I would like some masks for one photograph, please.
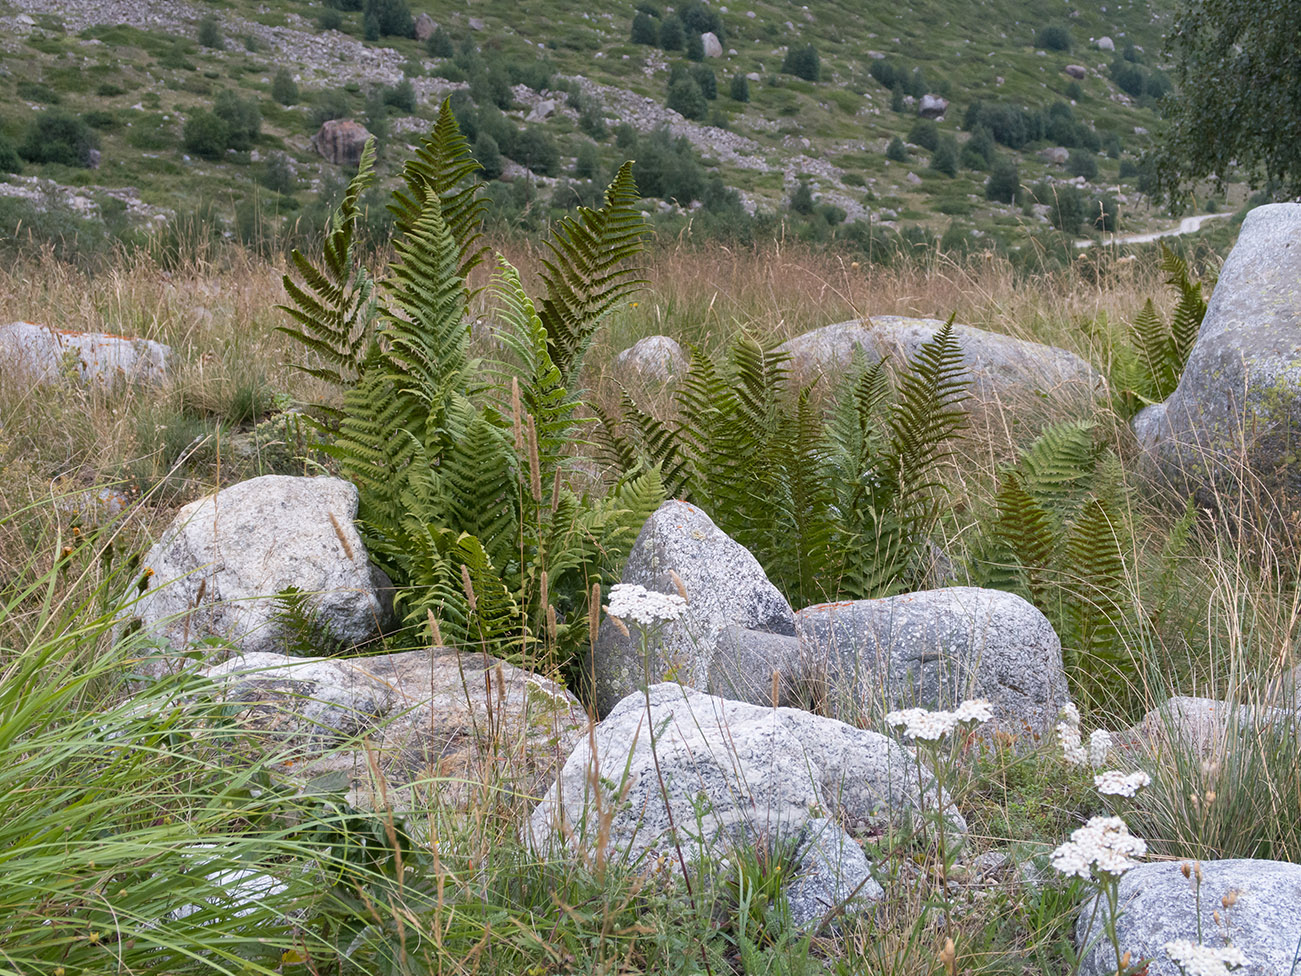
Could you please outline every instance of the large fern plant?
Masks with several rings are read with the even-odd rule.
[[[811,389],[791,389],[788,357],[746,336],[736,339],[721,362],[692,349],[690,369],[674,397],[674,417],[661,419],[641,409],[625,390],[619,415],[600,414],[600,440],[609,461],[624,471],[639,464],[660,469],[670,494],[699,503],[721,528],[755,554],[771,577],[793,602],[806,604],[834,598],[862,598],[898,592],[921,585],[930,562],[930,539],[947,486],[942,476],[966,420],[967,376],[951,321],[905,365],[893,383],[883,360],[868,368],[858,362],[839,385],[828,409],[816,407]]]
[[[1125,417],[1131,416],[1146,405],[1163,401],[1173,393],[1178,384],[1207,309],[1202,283],[1192,281],[1185,261],[1162,244],[1161,268],[1167,274],[1166,283],[1177,292],[1176,303],[1168,323],[1158,312],[1152,299],[1148,299],[1131,324],[1129,342],[1118,351],[1113,379],[1118,411]]]
[[[540,304],[528,297],[514,268],[498,254],[483,294],[500,352],[488,362],[471,358],[469,273],[487,257],[480,236],[484,208],[474,176],[477,166],[446,102],[436,125],[404,169],[391,208],[395,216],[394,260],[382,275],[366,269],[357,255],[358,196],[373,177],[374,150],[369,146],[328,233],[320,266],[296,252],[292,259],[300,281],[286,277],[291,323],[283,329],[304,348],[302,368],[339,388],[343,406],[322,404],[318,414],[326,451],[360,492],[359,522],[372,557],[398,585],[398,607],[411,632],[459,646],[474,646],[537,663],[546,654],[571,668],[586,640],[590,587],[615,575],[641,524],[665,497],[662,481],[654,468],[620,479],[609,494],[587,495],[571,486],[571,451],[583,420],[576,387],[583,351],[602,318],[640,283],[628,261],[640,250],[643,232],[630,165],[623,166],[606,192],[604,206],[562,220],[553,239]]]

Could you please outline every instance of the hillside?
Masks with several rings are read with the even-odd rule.
[[[862,243],[887,228],[919,241],[943,234],[950,246],[988,237],[1013,246],[1050,221],[1083,234],[1100,211],[1119,215],[1118,227],[1142,231],[1158,220],[1136,192],[1137,158],[1157,117],[1154,96],[1166,86],[1158,65],[1164,19],[1162,4],[989,0],[979,3],[858,4],[840,0],[803,7],[789,2],[667,8],[603,0],[584,6],[487,0],[398,8],[396,30],[410,30],[410,16],[426,14],[425,39],[377,34],[363,12],[301,2],[149,0],[19,0],[0,6],[3,37],[1,152],[21,169],[0,192],[49,210],[53,200],[120,230],[197,211],[220,213],[246,242],[281,233],[285,221],[315,229],[345,172],[316,153],[311,136],[329,118],[356,118],[380,137],[382,162],[402,159],[450,95],[470,134],[491,172],[513,182],[495,189],[525,228],[542,224],[553,208],[591,201],[620,160],[635,155],[643,189],[672,228],[691,210],[705,210],[704,227],[743,236],[775,227],[764,215],[793,215],[807,239],[847,234]],[[72,157],[39,149],[33,126],[42,115],[62,120]],[[986,199],[990,171],[1014,162],[1015,203]],[[699,26],[715,27],[720,54],[689,60]],[[919,122],[919,106],[927,95],[948,102],[938,123]],[[682,50],[664,51],[683,20],[690,20]],[[695,120],[665,106],[673,82],[679,83],[675,104]],[[8,224],[32,205],[8,201]],[[643,42],[631,41],[636,17]]]

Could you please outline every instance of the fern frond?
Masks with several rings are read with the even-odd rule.
[[[1020,473],[1019,481],[1025,491],[1039,504],[1054,510],[1059,515],[1065,515],[1071,499],[1087,488],[1092,478],[1097,458],[1093,436],[1097,425],[1094,421],[1077,421],[1061,422],[1045,428],[1032,444],[1022,451],[1017,467]]]
[[[1067,603],[1062,635],[1067,661],[1081,687],[1092,690],[1107,685],[1115,686],[1117,677],[1133,678],[1134,663],[1125,653],[1118,639],[1125,613],[1120,603],[1125,573],[1121,525],[1111,505],[1102,497],[1094,497],[1085,504],[1071,527],[1067,542],[1065,587]]]
[[[642,448],[642,454],[646,468],[657,468],[660,472],[666,490],[672,498],[685,489],[688,481],[688,464],[678,432],[640,408],[625,389],[621,396],[623,422],[635,431]]]
[[[621,472],[630,472],[638,467],[640,456],[638,448],[632,438],[622,433],[623,422],[621,418],[613,417],[597,404],[588,404],[598,421],[595,430],[595,442],[598,452],[598,461]]]
[[[1048,513],[1025,488],[1014,472],[1003,475],[995,498],[996,516],[993,535],[1002,550],[1001,556],[1006,562],[994,570],[1003,569],[1003,586],[991,579],[991,584],[1021,595],[1044,610],[1045,604],[1045,579],[1059,542],[1058,533]]]
[[[438,198],[440,215],[456,245],[458,271],[463,279],[483,260],[489,249],[479,244],[486,205],[480,194],[480,183],[474,177],[481,167],[471,154],[470,147],[451,109],[450,98],[444,100],[432,131],[423,138],[414,156],[405,163],[401,174],[404,187],[394,191],[393,200],[388,209],[395,215],[395,237],[401,239],[413,234],[431,198]]]
[[[365,144],[356,175],[352,178],[337,212],[333,215],[324,241],[322,263],[319,268],[295,248],[290,258],[302,281],[301,286],[287,273],[282,280],[292,304],[276,306],[291,318],[295,324],[276,328],[299,342],[315,359],[315,363],[292,364],[298,369],[341,389],[349,387],[359,378],[367,351],[376,310],[373,281],[367,269],[355,257],[357,226],[360,218],[359,197],[374,180],[375,146],[373,138]],[[339,411],[321,404],[316,411],[332,426],[338,423]]]
[[[606,191],[603,206],[596,210],[580,207],[576,217],[565,217],[558,221],[546,246],[551,256],[543,261],[542,279],[548,288],[539,314],[548,334],[552,361],[558,366],[566,384],[571,386],[595,329],[603,317],[644,282],[638,269],[627,267],[627,261],[641,251],[647,227],[636,205],[639,199],[630,162],[623,165]]]

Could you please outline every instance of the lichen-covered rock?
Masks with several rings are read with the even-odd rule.
[[[438,28],[438,24],[433,19],[427,12],[421,12],[415,19],[413,25],[416,39],[422,43],[428,40],[435,32]]]
[[[284,650],[291,635],[278,610],[276,597],[292,587],[308,598],[322,641],[347,646],[378,636],[392,612],[390,583],[371,563],[353,521],[358,505],[357,488],[342,479],[268,475],[246,481],[184,506],[144,560],[149,586],[132,610],[148,632],[179,649],[215,637],[247,653]]]
[[[989,699],[995,714],[994,726],[1014,734],[1050,735],[1061,706],[1069,700],[1060,643],[1048,620],[1035,607],[1012,593],[969,587],[952,587],[879,599],[814,605],[795,614],[805,681],[813,685],[814,695],[830,713],[847,721],[901,707],[951,708],[966,698]]]
[[[1147,976],[1181,976],[1181,971],[1163,950],[1166,943],[1180,939],[1201,943],[1207,946],[1224,947],[1227,938],[1246,955],[1247,964],[1234,972],[1240,976],[1284,976],[1295,971],[1296,950],[1301,943],[1301,865],[1267,860],[1236,859],[1199,862],[1202,875],[1200,895],[1195,884],[1183,876],[1180,861],[1143,864],[1124,873],[1119,884],[1119,917],[1116,930],[1121,950],[1130,953],[1133,960],[1148,959]],[[1112,976],[1116,968],[1114,950],[1103,928],[1107,912],[1105,904],[1097,912],[1092,901],[1082,904],[1076,927],[1076,944],[1088,948],[1079,971],[1082,976]],[[1236,901],[1226,910],[1221,899],[1236,891]]]
[[[360,123],[349,119],[334,119],[326,121],[312,138],[311,144],[326,160],[335,165],[351,168],[358,166],[366,142],[372,134]]]
[[[1295,444],[1301,433],[1301,204],[1289,203],[1256,207],[1245,218],[1237,242],[1225,262],[1180,382],[1161,410],[1141,413],[1135,429],[1149,454],[1178,485],[1195,489],[1209,503],[1218,488],[1238,491],[1243,456],[1251,470],[1247,474],[1272,489],[1301,490],[1301,467],[1296,460]]]
[[[0,369],[28,382],[37,383],[77,382],[81,384],[110,386],[120,382],[159,385],[168,377],[173,352],[168,346],[151,340],[101,333],[71,331],[20,321],[0,326]]]
[[[1222,753],[1233,738],[1245,737],[1249,743],[1255,740],[1254,731],[1293,719],[1294,713],[1284,708],[1233,704],[1229,702],[1196,697],[1176,696],[1146,713],[1138,723],[1117,734],[1115,741],[1118,748],[1162,762],[1173,762],[1172,753],[1205,758]]]
[[[807,707],[809,703],[803,673],[804,663],[798,638],[790,635],[746,629],[733,624],[720,631],[708,672],[708,692],[721,697],[754,704]]]
[[[553,781],[557,768],[587,731],[587,715],[573,696],[555,683],[488,656],[434,648],[360,658],[295,658],[263,652],[240,655],[201,672],[213,680],[226,701],[245,707],[238,720],[298,777],[307,780],[330,777],[349,789],[351,802],[369,808],[389,804],[400,811],[414,810],[436,793],[443,802],[468,802],[477,790],[511,788],[521,796],[536,797]]]
[[[643,656],[641,629],[629,621],[627,635],[609,621],[602,623],[593,653],[596,707],[603,716],[629,693],[669,678],[701,691],[710,688],[710,669],[720,633],[728,626],[794,636],[794,620],[791,606],[766,576],[755,556],[716,527],[701,509],[680,501],[667,501],[645,523],[630,553],[620,581],[661,593],[676,593],[675,572],[685,588],[688,605],[681,619],[664,625],[653,635],[649,658]],[[755,685],[770,688],[772,668],[766,666]]]
[[[956,323],[954,329],[976,396],[983,401],[1034,402],[1047,399],[1070,402],[1093,399],[1106,391],[1106,380],[1084,360],[1069,351]],[[897,367],[905,363],[945,325],[942,321],[894,316],[875,316],[826,326],[787,341],[778,348],[791,355],[793,371],[805,378],[817,373],[842,370],[850,365],[857,351],[868,365],[888,356]]]
[[[615,359],[616,368],[662,384],[683,378],[687,374],[689,367],[688,359],[679,344],[669,336],[653,335],[644,338],[618,354]]]
[[[723,53],[723,49],[720,41],[716,34],[712,32],[705,32],[701,34],[702,47],[706,57],[721,57]]]
[[[866,860],[847,831],[865,825],[879,826],[915,816],[921,806],[936,810],[936,783],[923,765],[920,792],[915,759],[888,737],[795,709],[757,706],[711,696],[671,683],[662,683],[623,699],[567,759],[556,782],[533,812],[528,826],[530,843],[543,852],[561,845],[605,845],[607,854],[635,863],[645,856],[674,852],[674,829],[684,854],[726,858],[737,845],[760,845],[803,838],[801,869],[790,892],[797,925],[816,921],[857,887],[859,900],[879,899],[882,891],[867,872]],[[951,833],[965,832],[966,824],[945,796],[945,811]],[[610,817],[598,828],[597,809]]]

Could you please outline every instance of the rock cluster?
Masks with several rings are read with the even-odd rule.
[[[123,382],[158,386],[168,377],[173,352],[164,344],[150,340],[102,333],[72,331],[20,321],[0,326],[0,356],[4,372],[18,375],[25,382],[48,383],[71,381],[84,385],[110,386]]]

